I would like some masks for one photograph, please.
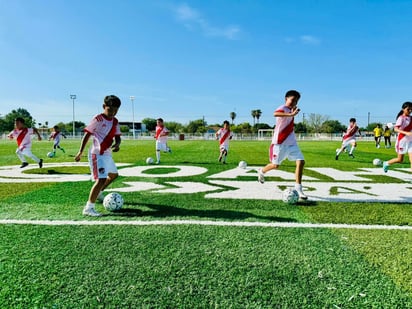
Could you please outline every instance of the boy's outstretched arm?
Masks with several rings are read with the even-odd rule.
[[[89,132],[86,132],[81,141],[81,145],[79,151],[75,157],[75,161],[77,162],[81,160],[81,156],[88,141],[91,135]]]
[[[114,152],[118,152],[120,149],[121,137],[119,136],[115,136],[115,143],[112,147],[112,151]]]
[[[42,140],[42,138],[39,132],[36,128],[33,128],[33,131],[36,135],[37,133],[38,139],[40,142]]]

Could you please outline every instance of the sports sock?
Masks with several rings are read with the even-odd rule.
[[[157,151],[156,153],[156,157],[158,162],[160,161],[160,151]]]
[[[94,209],[95,207],[95,203],[92,203],[88,201],[86,204],[86,207],[84,208],[89,209]]]
[[[353,153],[356,148],[356,146],[352,146],[350,150],[349,154],[353,154]]]

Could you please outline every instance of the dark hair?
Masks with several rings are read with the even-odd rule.
[[[159,119],[155,119],[160,122],[164,122],[162,118],[157,118]]]
[[[20,123],[25,124],[25,122],[24,118],[18,117],[15,119],[15,122],[22,122]]]
[[[55,130],[59,130],[59,126],[56,125],[52,128]]]
[[[349,122],[356,122],[356,118],[350,118]]]
[[[396,119],[400,117],[399,116],[403,115],[403,110],[406,108],[412,108],[412,102],[406,101],[408,102],[405,102],[403,103],[401,111],[399,112],[396,118]]]
[[[227,120],[226,120],[222,123],[225,124],[230,125],[229,121]]]
[[[121,102],[119,98],[117,96],[113,95],[109,95],[104,98],[104,104],[107,106],[111,107],[115,107],[119,108],[121,106]]]
[[[298,91],[294,90],[290,90],[286,92],[285,97],[285,98],[293,96],[297,98],[298,99],[301,97],[300,93]]]

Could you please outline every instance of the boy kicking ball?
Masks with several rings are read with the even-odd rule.
[[[273,135],[272,142],[269,150],[270,158],[270,163],[258,170],[258,181],[263,184],[265,180],[264,175],[267,172],[274,169],[278,169],[281,163],[286,159],[296,162],[295,179],[295,189],[298,193],[300,199],[306,200],[308,197],[303,193],[301,181],[302,181],[303,168],[305,163],[303,155],[298,147],[294,131],[294,117],[301,111],[296,107],[300,98],[300,93],[295,90],[289,90],[285,96],[285,104],[280,106],[275,110],[274,115],[276,119],[276,124]]]
[[[220,128],[216,133],[216,137],[219,141],[220,149],[220,155],[218,159],[219,163],[220,161],[221,163],[223,158],[223,164],[226,164],[226,160],[228,153],[229,146],[229,142],[232,138],[232,133],[230,130],[230,126],[229,121],[225,120],[223,123],[223,128]]]
[[[102,215],[95,210],[95,203],[97,199],[102,200],[104,197],[102,191],[115,180],[118,176],[117,168],[112,157],[112,152],[119,152],[121,140],[120,135],[121,135],[119,123],[115,117],[121,104],[120,99],[113,95],[105,96],[103,107],[103,113],[97,115],[93,118],[88,126],[84,129],[85,133],[82,139],[80,149],[75,157],[75,161],[80,161],[85,147],[90,137],[93,137],[93,142],[88,155],[91,172],[94,179],[95,183],[91,189],[87,203],[83,210],[83,215],[98,217]],[[113,138],[115,142],[113,145]]]

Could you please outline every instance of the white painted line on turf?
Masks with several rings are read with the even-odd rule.
[[[230,221],[219,221],[197,220],[174,220],[132,221],[117,221],[113,220],[101,221],[94,221],[82,220],[78,221],[74,220],[28,220],[6,219],[0,220],[0,224],[40,225],[53,226],[73,225],[84,226],[113,225],[144,226],[152,226],[156,225],[160,226],[181,225],[192,225],[215,226],[244,227],[255,227],[278,228],[300,228],[321,229],[325,228],[338,229],[349,229],[372,230],[412,230],[412,226],[382,225],[350,224],[317,223],[305,223],[283,222],[252,222]]]

